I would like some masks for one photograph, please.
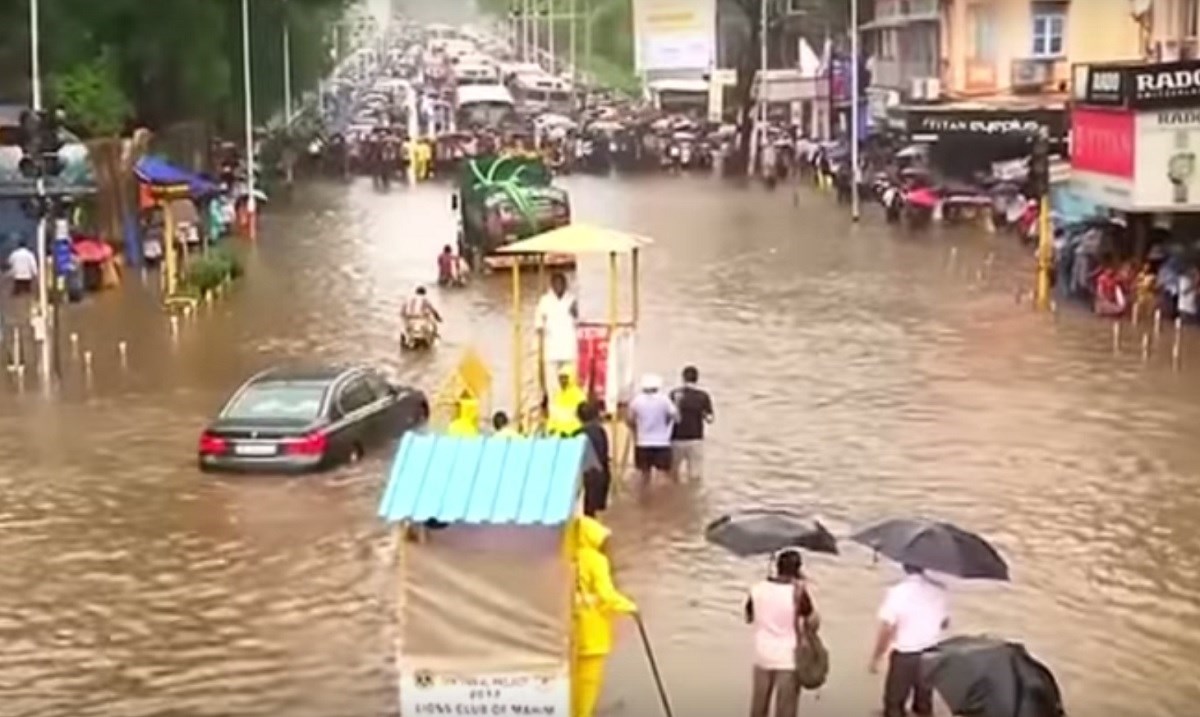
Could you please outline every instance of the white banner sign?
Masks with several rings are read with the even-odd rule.
[[[636,62],[638,71],[686,70],[707,71],[714,66],[716,43],[716,0],[633,0]]]
[[[1200,211],[1200,115],[1200,110],[1181,109],[1138,113],[1136,124],[1136,156],[1135,207],[1144,210],[1169,211]]]
[[[487,674],[468,677],[440,675],[426,670],[401,670],[399,683],[400,717],[570,717],[570,694],[569,681],[565,671],[557,675],[505,674]]]

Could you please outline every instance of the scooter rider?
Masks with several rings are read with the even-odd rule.
[[[410,340],[425,331],[432,337],[437,335],[437,325],[442,322],[442,318],[427,296],[426,289],[422,286],[418,286],[414,294],[404,304],[402,314],[405,334]]]

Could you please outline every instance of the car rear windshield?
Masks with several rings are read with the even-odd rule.
[[[250,385],[230,403],[222,414],[222,418],[250,420],[285,420],[310,421],[318,417],[327,386],[325,382],[303,381],[273,381]]]

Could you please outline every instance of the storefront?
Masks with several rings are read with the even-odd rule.
[[[938,169],[948,175],[965,179],[989,170],[992,163],[1026,157],[1030,154],[1032,139],[1043,133],[1049,138],[1052,155],[1062,153],[1067,143],[1066,112],[1062,106],[993,106],[977,104],[923,105],[900,106],[889,110],[889,124],[903,128],[909,142],[930,144],[930,161]]]
[[[1072,112],[1072,183],[1083,193],[1103,205],[1131,213],[1179,213],[1200,212],[1200,179],[1197,175],[1197,157],[1200,152],[1200,60],[1149,65],[1079,65],[1074,72],[1076,104]]]

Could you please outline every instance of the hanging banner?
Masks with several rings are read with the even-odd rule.
[[[716,43],[716,0],[633,0],[636,69],[640,72],[672,70],[691,70],[706,72],[714,66]]]
[[[426,670],[402,670],[399,678],[400,717],[428,717],[440,715],[452,715],[490,717],[570,717],[570,684],[565,672],[551,676],[526,674],[490,674],[470,676],[450,676]]]
[[[606,392],[609,358],[609,335],[608,326],[581,326],[577,327],[578,349],[578,383],[590,397],[605,398]]]

